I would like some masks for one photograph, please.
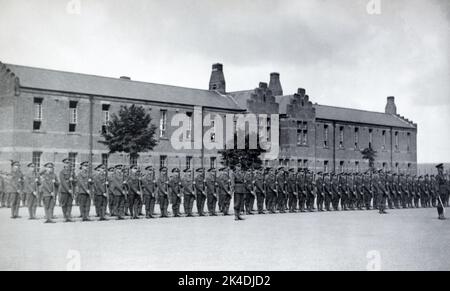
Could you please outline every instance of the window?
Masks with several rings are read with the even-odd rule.
[[[356,127],[354,133],[354,140],[355,150],[358,150],[359,148],[359,128]]]
[[[344,161],[340,161],[339,166],[339,170],[342,174],[344,171]]]
[[[387,167],[387,163],[385,162],[382,163],[382,168],[385,170]]]
[[[395,150],[397,150],[398,152],[399,148],[399,132],[395,132]]]
[[[165,167],[167,167],[167,156],[163,155],[161,156],[160,157],[160,168]]]
[[[409,173],[410,173],[412,165],[413,164],[409,163],[407,164],[408,172]]]
[[[43,117],[42,106],[43,100],[42,98],[34,98],[34,113],[33,130],[39,131],[41,128]]]
[[[324,161],[324,172],[328,172],[328,170],[329,162],[328,161]]]
[[[303,159],[303,168],[308,169],[309,167],[309,162],[306,158],[304,161]]]
[[[40,169],[41,161],[42,152],[33,152],[32,155],[32,160],[33,164],[35,164],[37,169]]]
[[[103,116],[102,125],[102,133],[104,133],[104,135],[107,131],[107,126],[110,120],[110,114],[109,109],[110,111],[110,105],[108,104],[103,104],[102,107],[102,118]]]
[[[78,112],[77,108],[78,102],[76,101],[70,101],[69,106],[69,132],[76,132],[76,128],[78,117]]]
[[[191,112],[186,112],[187,117],[189,118],[188,121],[188,128],[189,128],[186,133],[186,139],[188,140],[192,140],[192,117],[193,113]]]
[[[373,130],[371,129],[369,129],[369,148],[372,148],[373,142]]]
[[[382,146],[382,150],[385,150],[386,148],[387,141],[386,134],[386,130],[383,130],[382,133],[382,144],[383,142]]]
[[[407,135],[407,152],[410,152],[411,146],[411,133],[408,132]]]
[[[327,148],[328,146],[328,136],[329,132],[328,125],[324,125],[324,147]]]
[[[400,171],[399,167],[399,163],[395,163],[395,168],[397,173],[399,173],[399,169]]]
[[[129,160],[129,164],[132,165],[137,165],[138,163],[137,164],[139,156],[140,155],[130,155]]]
[[[215,169],[216,167],[216,157],[211,157],[210,160],[210,167],[211,169]]]
[[[186,159],[186,169],[191,169],[192,157],[193,156],[187,156]]]
[[[108,166],[109,154],[105,153],[104,152],[101,156],[102,160],[102,164],[106,166],[107,168]]]
[[[342,149],[344,148],[344,126],[341,126],[339,130],[339,148]]]
[[[166,137],[167,125],[167,110],[161,110],[160,113],[160,138]]]
[[[302,162],[303,164],[303,160],[299,159],[297,161],[297,166],[298,168],[302,168],[303,166]]]
[[[360,170],[360,165],[359,161],[356,161],[355,164],[355,168],[358,173]]]
[[[71,152],[68,154],[68,158],[72,166],[72,171],[75,171],[76,165],[77,153]]]

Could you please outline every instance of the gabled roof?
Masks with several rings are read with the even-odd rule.
[[[230,110],[242,110],[231,97],[212,91],[143,82],[90,75],[23,66],[8,64],[4,64],[19,78],[21,87],[54,91],[103,96],[158,102],[189,105],[193,105]]]
[[[354,123],[378,125],[394,127],[409,128],[413,129],[417,127],[411,122],[409,122],[399,116],[378,112],[361,110],[355,109],[313,104],[313,106],[316,110],[316,119],[328,120]],[[293,96],[280,96],[276,98],[280,105],[280,114],[286,114],[287,106],[290,102]]]

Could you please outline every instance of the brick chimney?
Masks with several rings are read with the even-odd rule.
[[[209,85],[209,90],[216,91],[217,91],[224,94],[226,91],[226,84],[223,72],[223,65],[219,63],[217,63],[212,65],[212,71],[210,80]]]
[[[385,113],[388,114],[396,115],[397,113],[397,108],[395,104],[395,97],[391,96],[389,97],[387,97],[387,103],[385,109]]]
[[[282,85],[281,87],[280,78],[280,74],[275,72],[274,72],[270,74],[270,79],[269,88],[272,92],[274,96],[282,96],[283,94]]]

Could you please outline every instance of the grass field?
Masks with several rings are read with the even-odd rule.
[[[156,219],[76,223],[64,223],[60,218],[56,224],[44,224],[43,220],[27,221],[26,208],[21,209],[22,219],[12,220],[8,208],[0,210],[0,270],[66,270],[71,269],[92,270],[363,270],[374,268],[384,270],[450,270],[450,220],[438,221],[435,209],[390,210],[388,215],[380,215],[375,211],[307,213],[247,216],[245,221],[235,222],[232,216]],[[41,218],[44,212],[40,208],[37,212]],[[55,213],[61,218],[60,208]]]

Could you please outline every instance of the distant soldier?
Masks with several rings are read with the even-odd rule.
[[[315,181],[316,185],[317,199],[317,208],[319,212],[325,211],[323,209],[324,205],[324,201],[326,194],[326,181],[325,177],[326,173],[318,172],[317,176],[317,180]]]
[[[180,169],[176,168],[175,168],[173,169],[172,170],[172,174],[169,181],[170,200],[172,205],[173,216],[176,217],[180,217],[180,208],[182,200],[181,195],[182,197],[182,189],[181,184]]]
[[[109,184],[106,179],[106,166],[102,164],[94,168],[97,172],[93,179],[94,197],[94,203],[96,211],[100,221],[106,221],[106,208],[107,200],[109,189]]]
[[[27,197],[27,204],[29,215],[29,219],[32,220],[36,219],[36,215],[37,203],[39,188],[40,182],[39,175],[37,171],[36,166],[33,162],[27,165],[28,168],[28,172],[24,179],[24,192]]]
[[[305,168],[304,170],[299,168],[295,174],[295,189],[297,190],[298,210],[301,212],[305,212],[306,207],[305,206],[307,199],[307,189],[306,191],[307,185],[307,179],[306,175],[307,171]]]
[[[274,168],[269,168],[265,179],[266,185],[266,207],[268,211],[272,214],[276,213],[276,209],[277,195],[278,195],[277,190],[278,185],[277,184],[276,173]]]
[[[6,189],[5,176],[1,171],[0,173],[0,206],[1,208],[5,208],[6,206]]]
[[[289,212],[291,213],[295,213],[297,209],[298,198],[299,192],[298,194],[297,183],[297,174],[294,168],[290,168],[292,169],[289,169],[289,173],[287,175],[287,185],[286,187],[288,195],[288,200]]]
[[[286,213],[285,208],[285,199],[287,199],[287,195],[286,188],[287,184],[286,173],[284,167],[279,167],[277,173],[276,179],[277,191],[277,206],[280,213]]]
[[[90,221],[89,216],[90,209],[91,205],[91,200],[93,196],[92,190],[93,182],[92,177],[90,177],[89,168],[90,165],[89,162],[82,162],[80,165],[80,172],[76,178],[77,186],[78,194],[77,192],[79,203],[80,212],[83,222]]]
[[[338,191],[341,191],[340,186],[340,177],[333,172],[331,172],[329,177],[328,184],[327,182],[328,188],[328,192],[325,201],[326,205],[326,209],[327,211],[331,211],[331,205],[335,211],[338,211],[339,209],[340,192]]]
[[[207,205],[208,211],[211,216],[217,216],[216,212],[217,198],[217,176],[216,169],[212,168],[208,170],[208,174],[206,178],[206,185],[207,201]]]
[[[128,190],[128,194],[129,208],[131,219],[139,219],[140,209],[140,203],[142,195],[142,187],[140,175],[138,172],[138,166],[134,165],[130,167],[130,173],[127,180]]]
[[[56,174],[54,172],[54,163],[48,163],[44,165],[45,170],[41,177],[41,187],[43,195],[44,208],[45,212],[46,219],[45,223],[54,223],[53,219],[54,215],[54,208],[56,204],[56,200],[59,184]]]
[[[244,202],[242,206],[241,204],[241,210],[244,210],[245,207],[245,214],[249,215],[253,215],[253,207],[255,199],[254,182],[253,175],[254,177],[253,171],[252,169],[248,169],[244,176],[244,187],[245,185]]]
[[[156,193],[156,185],[155,172],[153,166],[149,166],[145,168],[145,172],[146,171],[142,180],[143,195],[145,208],[145,217],[149,219],[154,217],[154,211],[156,199],[155,195]]]
[[[265,214],[264,209],[264,202],[266,194],[265,195],[266,190],[265,183],[265,170],[260,168],[260,169],[256,170],[255,176],[254,179],[254,186],[256,196],[257,204],[257,208],[258,214]]]
[[[112,191],[111,190],[111,183],[113,178],[115,174],[115,167],[109,167],[108,170],[108,186],[109,188],[107,201],[109,213],[109,215],[113,217],[117,215],[114,212],[114,196]],[[108,213],[107,214],[108,216]]]
[[[220,169],[219,168],[218,183],[219,206],[221,212],[226,216],[229,215],[229,209],[232,196],[232,184],[231,177],[229,172],[229,168],[225,167]]]
[[[447,183],[443,174],[444,170],[443,164],[440,164],[436,166],[436,167],[438,171],[438,175],[436,177],[436,183],[438,191],[437,194],[437,200],[438,200],[437,204],[438,218],[441,220],[445,220],[445,216],[444,211],[445,206],[443,202],[445,200],[445,196],[447,193]]]
[[[204,212],[204,208],[205,202],[207,196],[206,191],[206,185],[204,169],[203,168],[199,168],[195,171],[198,173],[195,179],[196,198],[198,215],[201,216],[205,216]]]
[[[169,194],[169,188],[168,171],[167,167],[161,167],[160,170],[160,174],[157,181],[158,200],[160,205],[161,218],[168,218]]]
[[[366,172],[363,177],[364,177],[364,182],[363,180],[364,187],[363,185],[364,193],[364,202],[366,210],[371,210],[371,206],[372,192],[372,174],[368,172]]]
[[[242,170],[241,165],[239,162],[236,166],[234,173],[234,179],[233,179],[235,184],[234,195],[234,208],[235,220],[243,220],[240,215],[241,206],[243,202],[245,190],[244,180],[245,178],[245,174]]]
[[[184,206],[184,211],[187,217],[193,217],[193,209],[195,198],[195,189],[193,173],[191,168],[188,168],[183,171],[184,175],[181,181],[182,185],[183,200]]]
[[[62,209],[63,215],[66,222],[72,222],[72,210],[75,192],[76,181],[75,180],[75,174],[73,168],[73,166],[68,158],[63,160],[64,167],[61,171],[59,175],[60,187],[60,202]]]
[[[388,196],[388,193],[386,187],[386,180],[385,175],[384,175],[382,170],[378,170],[380,171],[377,171],[374,180],[374,192],[377,198],[377,203],[378,209],[380,214],[388,214],[385,210],[386,206],[386,200]]]
[[[348,186],[346,182],[346,173],[342,173],[337,175],[338,177],[338,185],[336,193],[337,193],[339,198],[335,198],[334,200],[335,202],[333,208],[338,211],[339,199],[340,197],[341,205],[341,210],[346,211],[348,210],[348,205],[349,201],[348,196]]]
[[[123,185],[124,179],[122,165],[115,165],[115,173],[112,175],[110,175],[110,183],[109,187],[111,194],[113,198],[113,209],[112,213],[116,216],[118,220],[123,220],[125,215],[125,201],[126,197],[125,190]]]
[[[361,173],[356,173],[354,176],[354,190],[356,197],[356,206],[358,210],[363,210],[364,204],[364,183],[363,177]]]
[[[386,181],[386,190],[389,194],[387,201],[387,202],[389,209],[394,209],[394,199],[396,191],[394,187],[394,181],[393,176],[391,172],[387,172],[386,175],[385,179]]]
[[[438,205],[438,187],[435,175],[431,175],[430,177],[430,181],[429,185],[431,196],[431,201],[432,207],[437,207]]]
[[[304,181],[305,185],[304,186],[306,198],[306,208],[309,212],[313,212],[315,210],[314,206],[315,200],[315,173],[311,172],[306,169],[306,176],[305,174],[306,180]]]
[[[20,218],[19,214],[20,202],[21,196],[23,192],[24,182],[24,178],[22,173],[20,169],[20,163],[16,161],[12,161],[11,164],[12,170],[11,168],[11,173],[7,182],[6,192],[7,192],[9,203],[10,208],[11,206],[11,218],[14,219]]]

